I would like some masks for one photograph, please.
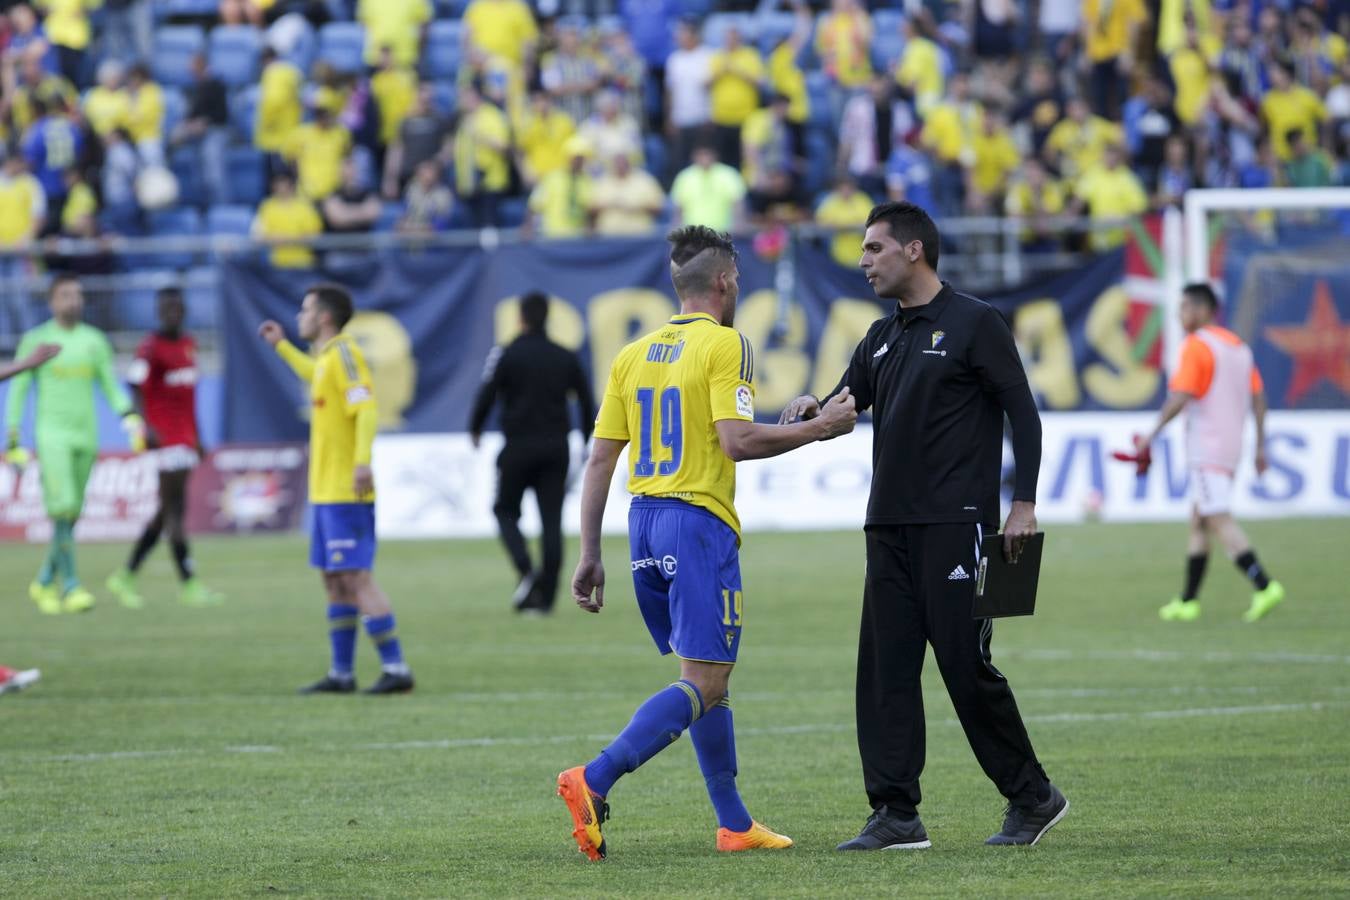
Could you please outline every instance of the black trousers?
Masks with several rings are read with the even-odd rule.
[[[1007,680],[990,662],[991,620],[972,619],[978,528],[971,523],[867,528],[866,535],[867,568],[860,637],[856,693],[857,732],[867,794],[873,809],[884,805],[903,817],[914,814],[921,799],[919,780],[925,761],[925,728],[921,676],[927,644],[931,644],[944,682],[968,741],[986,775],[1010,802],[1031,803],[1047,780],[1033,750]]]
[[[494,508],[503,545],[520,575],[537,571],[536,596],[529,601],[531,605],[547,610],[552,608],[555,602],[563,554],[562,513],[570,455],[567,441],[556,441],[524,443],[508,441],[498,459],[499,480],[497,498]],[[519,527],[523,494],[527,488],[534,491],[540,514],[542,539],[541,563],[536,571]]]

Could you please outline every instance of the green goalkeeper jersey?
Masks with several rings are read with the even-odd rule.
[[[16,355],[22,358],[39,344],[51,343],[60,345],[62,349],[54,358],[36,370],[22,373],[12,379],[7,399],[6,418],[7,434],[15,435],[21,425],[31,383],[36,383],[36,438],[38,443],[56,442],[89,449],[97,449],[98,430],[93,388],[97,385],[115,412],[123,416],[134,410],[127,394],[114,374],[112,347],[104,334],[96,328],[82,322],[70,329],[62,327],[53,319],[24,334]]]

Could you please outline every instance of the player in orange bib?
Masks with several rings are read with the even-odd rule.
[[[1283,601],[1286,592],[1280,583],[1271,579],[1259,561],[1246,535],[1230,513],[1234,477],[1242,454],[1243,431],[1248,410],[1254,414],[1256,427],[1255,465],[1259,475],[1269,467],[1265,451],[1265,416],[1267,405],[1262,380],[1253,362],[1252,351],[1236,334],[1214,323],[1219,301],[1208,283],[1193,283],[1184,288],[1180,321],[1188,335],[1182,347],[1180,363],[1169,384],[1169,392],[1154,430],[1137,440],[1139,451],[1150,445],[1173,418],[1184,412],[1189,481],[1193,502],[1184,592],[1158,611],[1164,621],[1195,621],[1202,611],[1196,598],[1207,566],[1211,538],[1217,539],[1240,570],[1251,580],[1256,590],[1244,620],[1255,623]]]

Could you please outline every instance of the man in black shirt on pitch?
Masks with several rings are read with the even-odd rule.
[[[999,313],[983,301],[958,293],[937,278],[939,234],[928,214],[911,203],[886,203],[871,210],[859,263],[878,297],[897,300],[896,311],[873,324],[833,394],[848,386],[860,411],[871,407],[874,421],[873,476],[865,527],[867,562],[857,676],[856,715],[865,786],[874,812],[858,837],[840,845],[839,850],[918,849],[931,846],[917,812],[925,753],[925,729],[920,679],[927,642],[931,645],[959,719],[978,761],[1009,803],[1003,827],[988,844],[1033,844],[1068,811],[1068,801],[1049,781],[1035,755],[1007,681],[990,662],[991,621],[972,618],[979,547],[985,529],[997,529],[1004,414],[1011,424],[1017,475],[1012,507],[1004,532],[1004,553],[1014,561],[1036,528],[1034,504],[1041,449],[1041,423],[1010,330]],[[783,422],[817,416],[821,401],[809,396],[794,400],[783,413]]]
[[[484,425],[494,403],[501,400],[501,427],[506,443],[498,459],[499,481],[495,511],[503,543],[521,578],[512,602],[516,611],[549,614],[554,605],[563,553],[561,522],[570,459],[568,436],[570,429],[569,394],[576,398],[584,443],[589,441],[594,426],[595,412],[592,390],[576,355],[548,339],[545,331],[549,300],[540,292],[527,293],[520,301],[522,334],[505,348],[495,348],[487,363],[482,384],[473,407],[469,430],[474,447],[478,447]],[[535,569],[518,525],[525,488],[533,489],[541,517],[542,557],[540,568]]]

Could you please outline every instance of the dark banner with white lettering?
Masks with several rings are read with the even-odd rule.
[[[341,272],[277,271],[261,260],[237,259],[224,264],[224,317],[229,389],[225,407],[225,439],[232,441],[295,439],[305,436],[306,400],[293,374],[255,334],[260,321],[274,317],[291,329],[305,286],[326,277],[352,289],[360,311],[349,327],[368,355],[379,401],[382,430],[431,433],[463,430],[485,360],[493,344],[511,339],[518,328],[516,297],[540,289],[553,296],[548,328],[555,340],[580,352],[600,391],[610,362],[623,345],[663,322],[678,309],[670,283],[666,243],[652,240],[601,240],[369,254],[354,265],[346,258]],[[1117,251],[1073,273],[986,298],[1012,320],[1038,397],[1047,410],[1137,410],[1158,405],[1164,388],[1156,364],[1159,308],[1133,300],[1123,288],[1125,255]],[[825,247],[801,240],[785,262],[760,259],[748,244],[741,249],[741,301],[735,325],[756,346],[757,411],[767,419],[799,393],[829,391],[870,324],[891,309],[876,299],[858,271],[837,266]]]

